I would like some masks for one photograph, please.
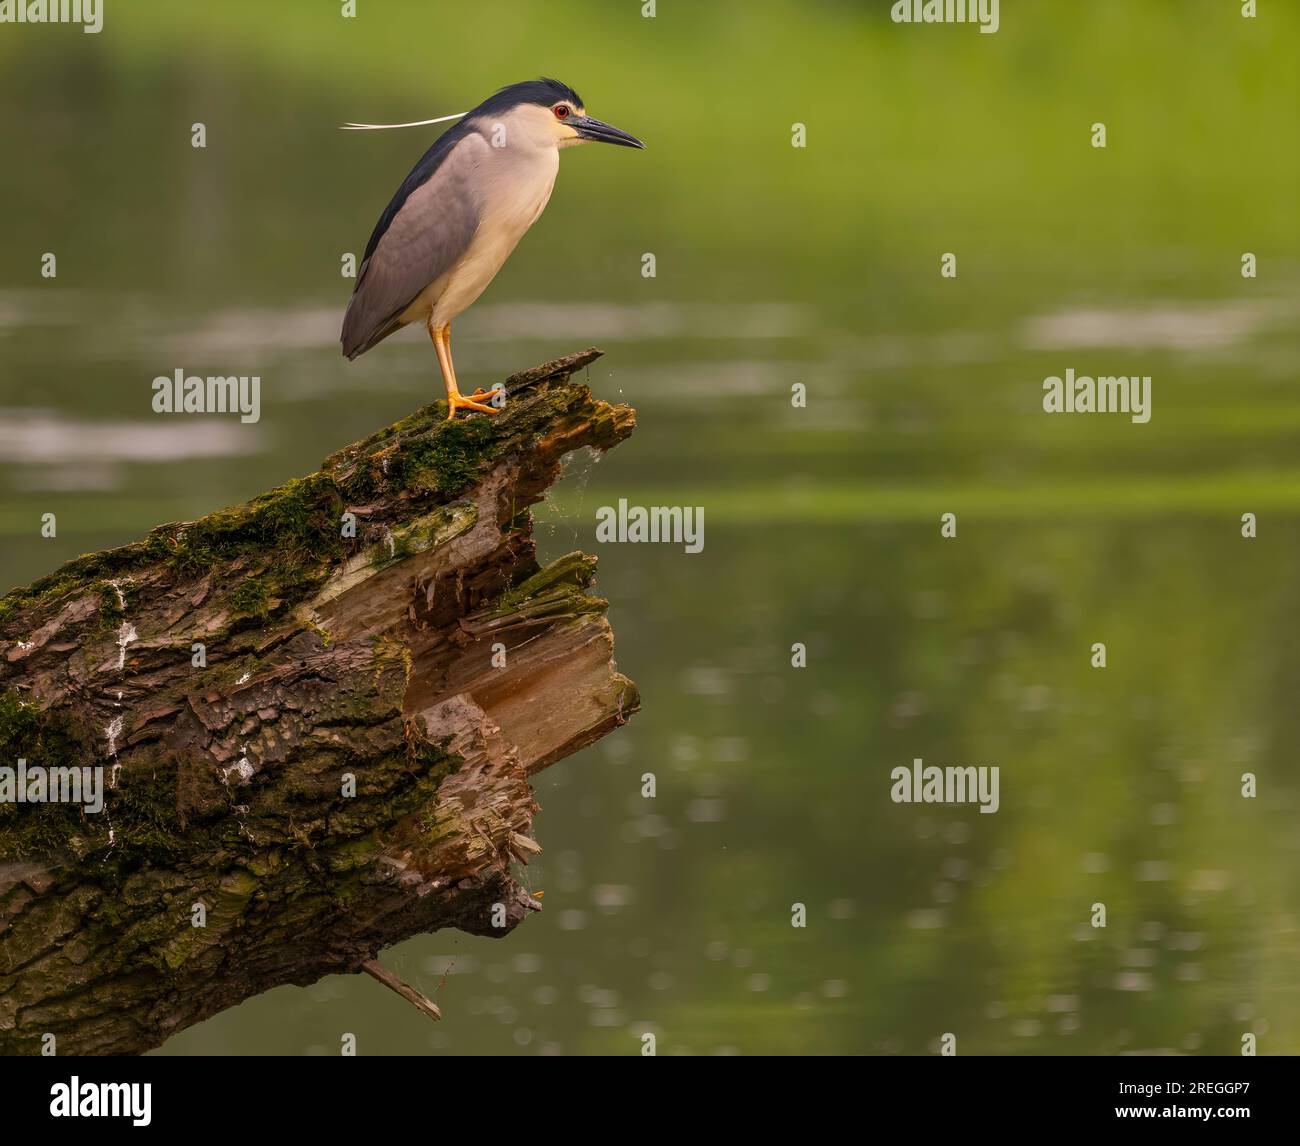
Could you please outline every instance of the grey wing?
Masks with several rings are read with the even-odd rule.
[[[451,268],[468,247],[479,224],[479,211],[472,178],[480,149],[488,145],[476,132],[457,142],[430,177],[407,196],[359,272],[358,281],[346,311],[341,336],[343,353],[352,360],[401,327],[400,316],[422,291]]]

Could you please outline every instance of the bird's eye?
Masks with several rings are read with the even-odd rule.
[[[565,119],[570,115],[570,110],[567,105],[561,104],[555,106],[553,110],[556,117],[561,120]]]

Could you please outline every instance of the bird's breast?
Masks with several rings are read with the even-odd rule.
[[[479,224],[467,249],[447,275],[429,291],[435,323],[449,322],[475,301],[497,273],[524,234],[540,215],[550,198],[558,169],[558,151],[553,147],[534,151],[502,149],[500,153],[484,157],[477,169]]]
[[[559,157],[557,148],[506,148],[492,150],[479,166],[480,183],[479,196],[481,219],[479,231],[494,230],[517,241],[540,215],[550,198],[558,170]]]

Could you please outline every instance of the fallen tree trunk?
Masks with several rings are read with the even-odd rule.
[[[375,952],[417,933],[448,927],[502,936],[539,904],[516,882],[511,865],[533,854],[530,775],[606,734],[638,707],[636,688],[615,670],[605,602],[588,594],[595,559],[576,552],[541,570],[535,561],[530,508],[559,474],[563,455],[583,446],[605,451],[632,432],[635,411],[598,401],[570,375],[599,355],[593,349],[510,378],[506,410],[448,424],[440,402],[329,457],[320,472],[195,522],[160,526],[136,544],[83,557],[0,602],[0,765],[103,767],[104,809],[97,814],[71,803],[0,803],[0,1053],[39,1053],[52,1034],[59,1054],[136,1053],[264,989],[365,970],[387,983]]]

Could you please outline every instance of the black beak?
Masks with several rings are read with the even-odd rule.
[[[587,116],[576,116],[569,119],[568,124],[576,130],[581,138],[635,148],[644,149],[645,145],[633,136],[597,119]]]

